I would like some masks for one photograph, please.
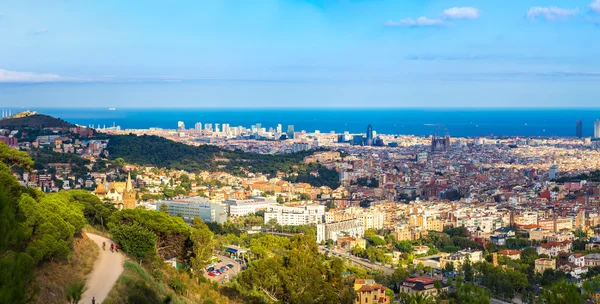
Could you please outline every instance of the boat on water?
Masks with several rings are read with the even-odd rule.
[[[110,111],[113,111],[117,109],[113,107],[112,107],[107,109]]]

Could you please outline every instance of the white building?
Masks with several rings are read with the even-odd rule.
[[[325,206],[321,205],[311,205],[295,207],[280,205],[270,205],[267,209],[264,215],[264,223],[268,223],[271,219],[275,219],[279,225],[299,225],[318,224],[324,222]]]
[[[318,243],[329,240],[337,241],[338,237],[351,236],[349,237],[360,238],[364,236],[364,230],[363,225],[359,223],[358,219],[351,219],[337,222],[317,224],[317,241]]]
[[[357,218],[361,225],[363,225],[364,229],[364,230],[371,229],[383,229],[385,220],[385,214],[384,212],[376,211],[372,210],[374,211],[371,211],[360,214],[357,215]]]
[[[222,224],[226,222],[227,216],[226,206],[218,202],[213,202],[203,197],[191,197],[187,198],[174,200],[162,200],[157,202],[156,205],[157,210],[160,210],[161,205],[167,205],[169,214],[173,216],[181,216],[186,222],[191,223],[195,217],[198,217],[205,222],[216,222]]]
[[[253,199],[240,200],[232,199],[228,199],[223,201],[228,207],[229,216],[235,217],[238,216],[243,216],[255,213],[261,210],[266,210],[270,206],[279,205],[275,200],[271,199],[259,198]]]

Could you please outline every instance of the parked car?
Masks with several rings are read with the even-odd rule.
[[[211,272],[215,270],[215,268],[214,267],[210,267],[206,270],[209,272]]]
[[[215,277],[217,275],[213,272],[209,272],[208,275],[212,277]]]
[[[234,265],[232,264],[227,264],[226,266],[230,268],[230,269],[234,267]]]

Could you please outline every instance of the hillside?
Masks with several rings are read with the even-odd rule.
[[[157,136],[148,136],[122,135],[120,136],[111,136],[107,148],[112,158],[123,158],[126,162],[144,165],[150,165],[174,169],[180,169],[194,172],[203,171],[219,171],[226,172],[236,175],[245,175],[245,172],[261,173],[274,175],[278,172],[297,173],[302,177],[297,181],[307,182],[314,186],[328,186],[335,189],[340,186],[337,173],[320,165],[309,166],[303,162],[304,157],[311,155],[314,151],[285,154],[269,155],[225,150],[215,146],[205,145],[196,147],[187,145]],[[308,176],[308,170],[318,170],[320,177],[305,178],[301,176]]]
[[[74,125],[61,119],[46,115],[42,114],[33,115],[15,118],[6,118],[0,120],[0,128],[11,129],[32,129],[55,128],[67,128],[74,127]]]

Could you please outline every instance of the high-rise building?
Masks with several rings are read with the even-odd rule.
[[[201,122],[197,122],[194,127],[195,134],[196,133],[201,133],[202,131],[202,124]]]
[[[294,137],[294,125],[288,125],[287,130],[287,136],[289,139],[293,139]]]
[[[185,129],[185,125],[183,121],[178,121],[178,130],[180,131],[184,131]]]
[[[367,127],[366,140],[366,145],[368,146],[372,146],[373,144],[373,130],[371,125],[370,123]]]
[[[282,125],[280,124],[278,124],[276,130],[276,132],[280,134],[281,132],[282,134]]]
[[[557,165],[552,165],[549,169],[549,179],[552,180],[556,179],[559,169]]]
[[[595,120],[594,125],[594,138],[600,138],[600,120],[596,119],[598,120]]]
[[[576,136],[577,138],[581,138],[582,136],[582,120],[577,120],[576,123]]]
[[[205,130],[209,132],[212,132],[213,130],[212,124],[208,123],[206,124],[205,125]]]
[[[226,135],[228,135],[230,131],[230,125],[228,124],[224,124],[226,123],[222,124],[222,132]]]

